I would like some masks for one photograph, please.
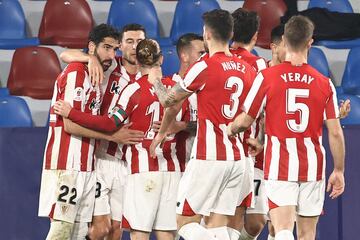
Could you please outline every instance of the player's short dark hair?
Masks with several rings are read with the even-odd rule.
[[[121,38],[120,38],[122,41],[122,38],[125,32],[130,31],[143,31],[146,38],[146,31],[144,27],[144,26],[141,25],[136,23],[132,23],[130,24],[124,25],[121,31]]]
[[[176,46],[176,48],[178,56],[180,56],[180,52],[189,47],[190,46],[192,41],[196,40],[203,41],[203,37],[197,34],[193,33],[187,33],[183,35],[178,39]]]
[[[88,40],[90,43],[90,41],[95,43],[95,45],[97,45],[101,42],[107,37],[113,38],[117,40],[120,40],[120,34],[115,28],[110,25],[106,24],[100,24],[92,29],[89,34]]]
[[[285,25],[284,33],[284,37],[285,37],[290,47],[295,50],[301,50],[305,48],[309,40],[312,38],[314,29],[314,25],[310,19],[304,16],[298,15],[299,16],[295,16],[291,17]]]
[[[136,57],[138,62],[142,65],[152,66],[153,65],[157,62],[162,54],[156,41],[152,39],[144,39],[139,42],[136,48]]]
[[[202,17],[203,21],[204,21],[204,25],[210,29],[215,39],[222,42],[228,42],[231,38],[233,30],[233,19],[231,15],[228,11],[220,9],[214,9],[216,10],[209,11],[204,13]]]
[[[239,8],[233,12],[232,16],[234,20],[234,30],[233,41],[238,42],[240,42],[246,44],[250,43],[251,40],[254,35],[259,29],[260,22],[260,18],[256,12],[247,10],[243,8]]]
[[[276,43],[276,44],[280,42],[281,42],[282,38],[282,37],[284,34],[284,26],[285,25],[281,24],[277,26],[272,29],[271,34],[271,43]]]

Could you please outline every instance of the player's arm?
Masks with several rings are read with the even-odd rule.
[[[183,89],[180,85],[179,82],[170,89],[167,89],[163,84],[160,79],[156,79],[153,84],[155,88],[155,91],[161,104],[164,108],[167,108],[175,105],[181,102],[192,94],[192,92],[188,92]]]
[[[75,123],[69,119],[67,118],[63,118],[64,124],[64,129],[67,133],[72,134],[77,136],[81,136],[90,138],[99,139],[103,139],[109,141],[111,141],[111,134],[107,133],[104,133],[92,130],[84,127],[80,125]]]
[[[60,54],[60,58],[63,62],[67,63],[76,62],[81,62],[88,63],[89,76],[93,85],[97,85],[103,81],[104,75],[102,66],[99,61],[97,57],[93,55],[90,55],[80,50],[74,49],[69,49],[67,50],[66,50]]]

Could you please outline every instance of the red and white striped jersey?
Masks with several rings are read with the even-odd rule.
[[[70,63],[58,77],[55,83],[54,91],[51,103],[49,128],[47,141],[45,149],[43,169],[75,170],[80,171],[94,171],[94,157],[95,139],[77,136],[65,132],[63,119],[61,116],[54,114],[53,105],[60,99],[70,103],[74,109],[90,114],[95,115],[99,114],[101,99],[100,87],[93,87],[89,78],[86,65],[82,63]]]
[[[227,126],[241,110],[240,107],[242,105],[246,95],[249,90],[255,75],[255,72],[251,66],[242,60],[235,56],[227,56],[224,52],[219,52],[208,58],[201,59],[190,68],[183,81],[179,84],[184,90],[192,93],[197,91],[198,111],[198,120],[197,135],[194,144],[191,159],[206,160],[223,160],[234,161],[242,159],[245,157],[243,146],[238,138],[229,138],[226,132]]]
[[[160,119],[163,114],[163,109],[156,96],[154,87],[147,80],[147,75],[143,76],[136,82],[128,85],[123,91],[120,96],[117,108],[119,108],[118,112],[113,115],[114,118],[119,118],[121,122],[126,116],[128,120],[134,124],[130,128],[142,131],[145,133],[145,138],[141,143],[134,145],[129,145],[126,149],[125,158],[128,163],[130,173],[133,174],[141,172],[158,171],[177,171],[179,172],[184,170],[184,162],[180,162],[177,156],[176,142],[175,138],[165,142],[162,148],[157,148],[156,152],[157,158],[150,158],[149,147],[156,134],[152,128],[152,123],[155,121],[160,121]],[[167,87],[171,87],[175,83],[168,78],[163,78],[163,84]]]
[[[138,74],[134,75],[128,73],[125,68],[122,64],[122,57],[117,57],[112,64],[112,69],[110,69],[104,73],[106,79],[108,79],[108,83],[104,80],[102,87],[103,100],[101,105],[100,114],[105,115],[111,116],[113,108],[115,107],[119,98],[119,95],[124,88],[130,83],[134,82],[141,77],[140,71]],[[105,140],[100,140],[99,146],[97,149],[96,154],[107,158],[111,158],[122,159],[122,145],[118,146],[118,144],[114,142],[110,142]]]
[[[244,111],[254,118],[264,103],[265,115],[266,138],[265,145],[265,164],[264,169],[265,179],[292,181],[316,181],[324,178],[325,168],[325,151],[322,145],[322,128],[324,119],[331,119],[338,118],[339,116],[335,89],[330,79],[325,77],[309,65],[305,64],[298,66],[293,66],[289,61],[278,65],[260,72],[254,81],[253,85],[244,103]]]

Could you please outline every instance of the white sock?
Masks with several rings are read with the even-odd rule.
[[[229,227],[227,227],[228,232],[231,240],[238,240],[240,236],[240,232],[237,230],[233,228]]]
[[[275,237],[272,237],[269,233],[267,240],[275,240]]]
[[[71,240],[81,240],[85,239],[85,238],[88,233],[88,223],[84,222],[75,222],[72,233],[71,238]]]
[[[69,223],[67,222],[54,220],[50,223],[50,227],[46,240],[63,240],[70,239],[73,228],[74,223]]]
[[[196,223],[192,222],[194,223],[189,223],[184,225],[179,229],[178,234],[183,238],[186,240],[217,240],[212,233],[198,223]]]
[[[257,236],[255,236],[255,237],[247,233],[246,229],[244,228],[246,227],[243,227],[240,234],[239,240],[256,240],[257,238]]]
[[[275,240],[294,240],[294,237],[292,232],[288,230],[282,230],[278,232],[275,236]]]
[[[226,226],[222,226],[224,227],[210,228],[207,229],[207,230],[214,234],[215,238],[219,240],[230,240],[230,237]]]

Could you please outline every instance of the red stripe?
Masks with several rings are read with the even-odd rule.
[[[182,213],[183,216],[193,216],[197,214],[192,210],[192,209],[187,200],[185,198],[185,200]]]
[[[264,150],[260,152],[255,158],[255,163],[254,167],[259,169],[263,170],[264,166]]]
[[[237,159],[241,159],[240,149],[239,148],[236,144],[236,139],[234,138],[229,138],[230,142],[231,142],[234,155],[234,156],[235,161]],[[241,143],[241,139],[239,136],[238,138]]]
[[[175,166],[173,158],[172,160],[171,151],[171,142],[168,142],[164,144],[163,153],[163,155],[167,162],[167,170],[170,171],[175,171]]]
[[[131,163],[131,172],[132,174],[137,173],[139,173],[139,163],[138,152],[133,144],[130,148],[131,152],[132,152]],[[127,150],[129,150],[128,148]]]
[[[322,179],[323,159],[323,155],[320,146],[319,139],[315,138],[313,138],[311,139],[315,147],[315,150],[317,158],[317,181],[321,180]]]
[[[88,161],[92,161],[92,159],[88,159],[89,147],[90,143],[90,139],[88,138],[83,137],[82,140],[81,150],[81,154],[80,159],[81,157],[81,163],[80,167],[81,171],[87,171],[87,165]]]
[[[216,149],[216,159],[218,160],[222,160],[226,161],[228,156],[226,156],[226,151],[225,146],[223,140],[223,133],[220,129],[220,128],[213,127],[215,135]]]
[[[272,154],[272,142],[270,136],[267,141],[267,145],[265,151],[265,156],[264,173],[264,179],[268,179],[269,171],[271,162]]]
[[[251,130],[250,128],[246,130],[243,135],[244,136],[243,139],[243,146],[246,158],[247,157],[249,157],[249,146],[246,142],[246,140],[250,138]]]
[[[308,160],[307,151],[306,147],[304,143],[304,139],[302,138],[300,139],[296,139],[297,151],[299,162],[299,170],[298,177],[299,175],[299,180],[303,181],[307,181],[308,177]]]
[[[109,142],[107,150],[107,154],[112,155],[110,156],[115,156],[116,154],[117,149],[118,145],[117,143],[113,142]]]
[[[280,140],[279,138],[280,146],[280,152],[279,169],[279,173],[278,180],[288,180],[289,161],[289,154],[286,146],[286,142],[284,139]]]
[[[54,127],[50,127],[49,130],[50,132],[51,130],[51,134],[46,151],[45,169],[51,169],[51,160],[52,152],[54,141]]]
[[[198,133],[196,137],[197,137],[198,142],[197,143],[197,159],[199,159],[203,158],[199,156],[206,156],[206,125],[205,121],[201,120],[199,120],[199,124],[198,122],[199,128]]]
[[[61,134],[61,136],[57,136],[61,138],[60,144],[58,160],[58,164],[57,169],[66,169],[67,160],[69,148],[69,146],[71,135],[65,132],[63,128],[60,134]]]

